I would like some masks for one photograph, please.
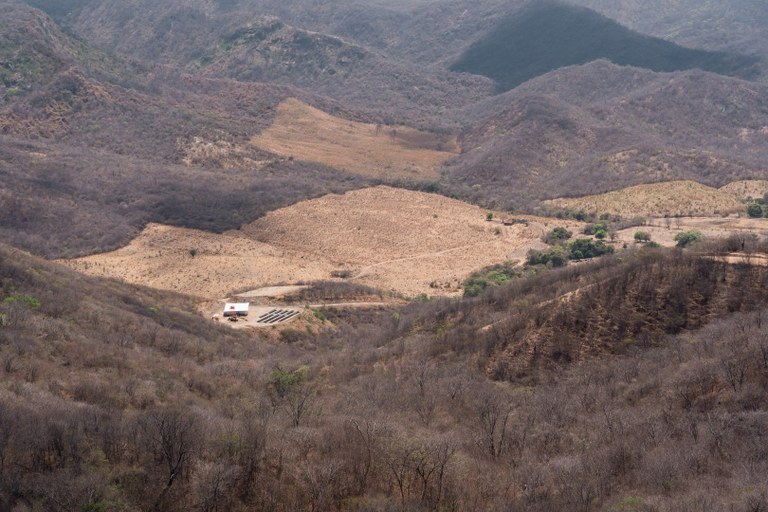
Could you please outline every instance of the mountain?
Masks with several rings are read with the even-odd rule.
[[[683,48],[670,42],[638,34],[590,10],[557,3],[543,2],[527,7],[512,17],[499,22],[496,28],[475,43],[451,66],[451,70],[483,75],[494,79],[502,91],[509,90],[530,79],[561,67],[583,64],[599,59],[607,59],[617,64],[645,68],[656,71],[672,71],[697,68],[722,74],[747,78],[755,76],[757,72],[753,67],[758,59],[735,55]]]
[[[533,80],[522,86],[465,110],[465,118],[474,120],[462,139],[463,154],[444,164],[444,187],[462,197],[492,205],[510,207],[533,204],[538,199],[592,194],[643,183],[689,179],[713,186],[721,186],[738,178],[763,178],[768,114],[763,99],[768,93],[764,85],[697,71],[668,74],[618,66],[603,60],[586,65],[564,68]]]
[[[374,112],[384,123],[409,122],[428,127],[446,121],[440,114],[447,101],[464,105],[488,95],[492,90],[492,83],[485,78],[452,73],[444,69],[428,70],[401,59],[394,59],[372,48],[338,36],[295,27],[276,17],[286,13],[284,3],[270,2],[255,5],[242,2],[215,4],[200,1],[183,3],[143,1],[140,6],[106,0],[87,7],[74,8],[64,21],[77,35],[97,47],[145,61],[151,61],[179,67],[190,73],[248,81],[271,82],[295,86],[342,101],[349,106]],[[312,6],[308,12],[325,12]]]
[[[765,56],[768,49],[768,39],[763,28],[768,21],[768,13],[763,2],[759,0],[731,0],[727,2],[712,0],[684,0],[673,2],[661,0],[640,1],[634,0],[574,0],[578,4],[593,9],[633,29],[643,33],[672,40],[685,46]]]
[[[218,231],[238,227],[273,209],[333,191],[344,191],[363,186],[371,181],[320,165],[296,162],[258,149],[248,141],[255,133],[269,125],[281,100],[293,97],[342,116],[350,115],[340,104],[294,89],[266,84],[242,84],[231,81],[184,76],[162,67],[153,69],[107,55],[65,35],[49,17],[29,7],[4,4],[0,33],[7,56],[6,69],[12,70],[0,110],[0,210],[3,220],[0,229],[7,242],[45,256],[69,256],[115,248],[126,243],[148,222],[161,222]]]

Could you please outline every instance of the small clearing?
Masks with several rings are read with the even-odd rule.
[[[461,281],[470,273],[478,268],[516,258],[531,248],[540,248],[542,235],[557,225],[572,227],[575,223],[527,216],[528,222],[509,226],[486,221],[486,210],[442,196],[381,186],[305,201],[273,212],[243,228],[243,232],[259,241],[284,250],[309,252],[313,258],[327,258],[338,268],[348,270],[354,281],[388,291],[394,291],[410,296],[425,293],[432,295],[458,293]]]
[[[291,97],[279,104],[273,125],[252,138],[251,142],[259,148],[282,156],[320,163],[355,174],[382,179],[410,179],[420,181],[434,180],[439,177],[436,168],[446,160],[458,154],[459,148],[456,137],[444,137],[403,126],[386,126],[349,121],[333,116]]]
[[[705,216],[740,212],[745,209],[739,195],[751,182],[742,182],[740,187],[728,188],[729,186],[718,189],[688,180],[634,186],[602,194],[575,198],[563,198],[546,201],[547,204],[574,210],[619,215],[626,218],[652,216]]]

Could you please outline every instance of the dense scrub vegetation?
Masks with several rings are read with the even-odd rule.
[[[768,268],[723,264],[680,253],[642,253],[554,271],[494,288],[473,300],[420,302],[398,311],[332,312],[309,333],[280,342],[263,332],[250,337],[196,316],[186,298],[81,276],[3,247],[0,252],[0,510],[316,510],[555,510],[754,511],[766,505],[768,454],[763,446],[768,410],[768,329],[764,293]]]
[[[290,161],[276,161],[255,172],[242,169],[222,170],[166,164],[151,164],[136,158],[81,148],[72,148],[43,142],[33,143],[0,137],[0,178],[4,184],[0,196],[0,233],[5,242],[50,257],[67,257],[114,249],[127,243],[149,221],[218,232],[237,228],[269,211],[298,201],[332,192],[341,192],[368,185],[370,181],[320,166]]]

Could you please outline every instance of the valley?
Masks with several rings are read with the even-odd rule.
[[[768,49],[762,0],[471,0],[0,0],[0,512],[764,512],[768,507]]]

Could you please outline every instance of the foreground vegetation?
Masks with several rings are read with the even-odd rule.
[[[489,290],[473,300],[417,302],[403,309],[360,312],[329,311],[303,333],[294,327],[283,342],[264,330],[251,337],[199,318],[186,298],[80,276],[5,247],[0,250],[0,510],[207,510],[675,510],[759,510],[766,504],[768,453],[764,448],[768,411],[768,327],[763,290],[768,282],[768,268],[722,263],[677,252],[639,252],[548,272]]]

